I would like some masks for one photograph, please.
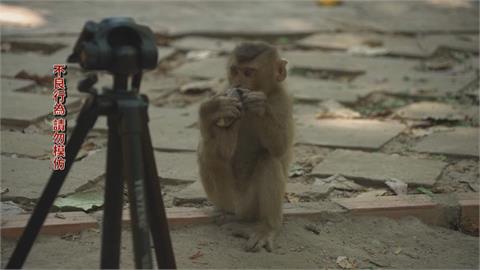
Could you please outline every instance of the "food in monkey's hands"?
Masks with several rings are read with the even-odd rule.
[[[243,88],[230,88],[225,91],[225,96],[235,98],[242,103],[243,102],[243,98],[246,93],[250,92],[250,90]],[[228,118],[220,118],[217,122],[216,124],[218,127],[227,128],[232,125],[232,123],[236,121],[239,118],[230,117]],[[243,104],[242,104],[242,106],[241,110],[243,110]]]

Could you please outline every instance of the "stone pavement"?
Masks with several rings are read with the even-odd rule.
[[[206,198],[199,181],[195,154],[199,136],[197,121],[199,104],[225,84],[226,56],[237,43],[247,38],[265,40],[278,46],[283,57],[288,60],[289,76],[285,85],[294,98],[294,116],[296,124],[295,158],[285,200],[319,201],[342,197],[369,196],[387,193],[386,179],[394,178],[407,184],[409,194],[421,192],[471,191],[471,186],[478,186],[478,113],[479,109],[478,2],[448,1],[347,1],[336,7],[319,6],[313,1],[261,1],[257,2],[187,1],[171,2],[37,1],[1,4],[2,12],[9,12],[8,5],[20,6],[35,13],[40,24],[26,27],[20,22],[2,25],[1,56],[1,173],[2,201],[22,202],[37,199],[51,172],[49,162],[51,147],[51,68],[53,64],[65,62],[86,20],[99,21],[103,17],[124,15],[125,9],[139,23],[149,25],[158,36],[159,67],[144,74],[141,90],[150,99],[149,122],[159,177],[166,190],[167,205],[205,204]],[[86,142],[81,152],[88,155],[76,163],[60,194],[83,197],[79,192],[95,186],[95,192],[102,187],[99,182],[104,174],[107,122],[102,116],[94,127],[95,148]],[[69,133],[75,128],[79,106],[85,99],[85,94],[78,93],[75,86],[85,75],[78,65],[69,64],[67,77],[69,110],[68,121]],[[100,73],[97,89],[112,85],[111,75]],[[191,83],[203,85],[190,92],[187,86]],[[66,208],[70,199],[60,202]],[[97,201],[87,205],[99,205]]]

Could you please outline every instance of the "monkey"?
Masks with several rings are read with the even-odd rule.
[[[274,247],[274,239],[281,226],[282,220],[282,208],[289,165],[292,159],[294,128],[292,110],[292,100],[283,84],[287,76],[287,60],[280,58],[278,50],[273,46],[264,42],[244,42],[235,47],[227,62],[227,75],[228,89],[208,99],[200,104],[199,113],[200,138],[197,151],[200,179],[208,198],[218,210],[234,214],[237,219],[255,222],[254,230],[247,241],[245,249],[250,252],[255,252],[265,248],[270,253]]]

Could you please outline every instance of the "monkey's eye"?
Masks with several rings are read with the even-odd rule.
[[[247,68],[243,70],[244,76],[246,77],[250,77],[254,75],[255,71],[256,70],[249,68]]]

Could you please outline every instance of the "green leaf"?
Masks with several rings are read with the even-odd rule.
[[[95,207],[99,207],[102,206],[104,201],[103,192],[99,191],[91,191],[87,192],[81,192],[73,194],[64,198],[57,198],[54,205],[65,210],[81,210],[86,211],[90,210]]]
[[[422,193],[427,195],[432,196],[434,195],[434,193],[428,189],[423,187],[417,187],[417,189],[416,190]]]

